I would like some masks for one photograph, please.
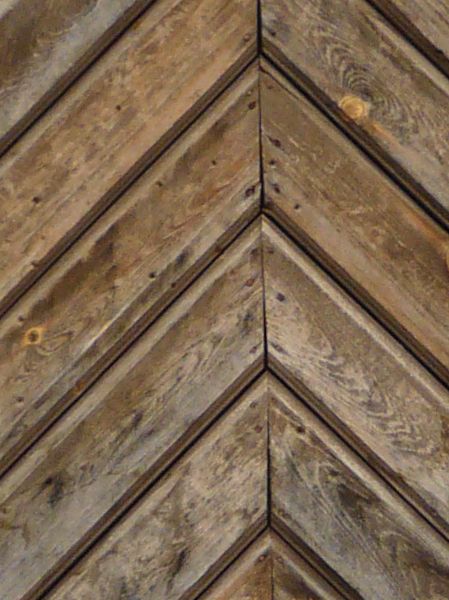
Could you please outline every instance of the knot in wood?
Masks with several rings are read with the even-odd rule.
[[[352,95],[348,95],[343,97],[339,103],[340,109],[344,112],[346,116],[355,121],[358,122],[362,120],[368,116],[369,112],[369,107],[368,103],[364,101],[360,98]]]

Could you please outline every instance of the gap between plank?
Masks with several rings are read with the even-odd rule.
[[[135,485],[136,489],[131,492],[127,490],[124,495],[106,514],[103,519],[74,546],[47,577],[25,596],[22,600],[43,600],[64,578],[67,574],[81,562],[94,547],[101,543],[112,530],[126,519],[128,514],[182,459],[193,450],[199,439],[208,434],[220,421],[224,419],[232,408],[263,376],[264,368],[260,363],[242,375],[242,381],[238,381],[233,384],[235,388],[227,392],[224,399],[220,398],[216,403],[215,409],[217,413],[212,415],[209,421],[200,425],[196,422],[197,430],[185,446],[179,449],[169,458],[162,458],[162,463],[152,477],[145,473]],[[243,541],[239,540],[229,551],[228,561],[232,561],[236,552],[240,554],[242,546],[249,545],[267,524],[267,515],[265,515],[262,522],[253,524],[254,531],[249,530],[243,536]]]
[[[420,207],[426,214],[440,225],[449,234],[449,211],[442,207],[436,199],[421,185],[385,151],[375,142],[359,131],[356,125],[346,121],[335,112],[335,103],[331,100],[301,71],[285,56],[273,46],[265,44],[262,54],[263,58],[276,70],[297,90],[347,137],[351,140],[358,149],[378,168]]]

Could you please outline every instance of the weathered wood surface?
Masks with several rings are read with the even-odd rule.
[[[255,53],[256,27],[256,6],[253,0],[170,0],[156,3],[63,97],[3,158],[0,164],[0,311],[4,310],[99,212],[112,202],[130,181],[180,132]]]
[[[274,527],[291,531],[293,542],[296,537],[315,553],[346,582],[352,591],[350,596],[370,600],[404,600],[423,598],[446,598],[449,587],[449,545],[443,539],[394,493],[388,490],[384,483],[308,410],[280,386],[270,404],[270,441],[272,505]]]
[[[16,457],[51,420],[79,395],[125,344],[129,342],[221,249],[259,209],[257,70],[253,67],[129,190],[15,306],[0,323],[0,473]]]
[[[449,536],[449,394],[411,356],[319,270],[304,254],[269,225],[264,225],[264,257],[269,365],[284,377],[377,468],[430,519]]]
[[[109,523],[205,426],[263,366],[263,338],[260,228],[258,224],[240,238],[140,339],[49,433],[40,440],[5,478],[0,489],[0,597],[4,600],[28,598],[66,567],[70,560],[98,535]],[[235,494],[243,502],[251,502],[251,488],[244,485],[246,479],[227,481],[212,448],[204,453],[204,461],[219,480],[216,498],[231,515],[236,508],[226,494]],[[252,430],[245,433],[249,441],[239,436],[230,441],[228,461],[237,474],[245,470],[238,456],[249,454],[247,444],[255,443]],[[158,524],[149,535],[161,561],[166,560],[171,544],[156,536]],[[189,522],[184,505],[175,505],[166,515],[172,524]],[[191,469],[192,483],[200,493],[207,473],[198,465]],[[209,542],[213,546],[228,533],[229,521],[224,530],[211,536]],[[100,576],[98,586],[116,585],[116,579],[105,582]],[[221,523],[208,506],[211,522]],[[144,549],[139,545],[134,556],[138,560]],[[188,531],[188,527],[176,532],[180,537]],[[238,487],[223,492],[231,483]],[[164,502],[161,495],[154,505]],[[98,593],[94,597],[113,597]],[[186,562],[186,572],[193,564]],[[169,580],[160,575],[166,586]],[[162,503],[158,510],[166,511]],[[147,581],[144,576],[139,585]]]
[[[449,223],[449,82],[430,62],[390,26],[374,8],[362,0],[262,0],[263,34],[264,49],[305,85],[318,100],[324,109],[336,116],[344,126],[392,172],[418,195],[441,218]]]
[[[411,39],[418,47],[429,55],[448,76],[449,74],[449,4],[444,0],[422,0],[418,3],[413,0],[370,0],[379,10],[391,20],[393,24],[401,29],[403,33]]]
[[[61,600],[90,600],[94,598],[125,598],[167,600],[193,597],[201,591],[266,523],[267,491],[267,427],[265,386],[253,390],[204,437],[194,448],[144,499],[120,525],[116,527],[92,553],[70,573],[49,597]]]
[[[335,590],[313,569],[296,553],[294,552],[275,535],[272,535],[273,573],[273,595],[272,600],[341,600],[342,596]]]
[[[3,0],[0,9],[0,55],[2,59],[0,65],[0,152],[62,91],[107,45],[112,39],[126,27],[139,12],[151,4],[153,0]]]
[[[401,337],[441,376],[449,383],[449,234],[442,229],[393,184],[350,142],[301,95],[265,64],[268,73],[262,75],[263,149],[267,209],[313,251]]]
[[[272,575],[271,536],[266,532],[245,551],[243,555],[238,557],[235,562],[199,600],[272,600]]]

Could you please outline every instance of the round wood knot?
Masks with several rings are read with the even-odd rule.
[[[367,117],[369,113],[369,105],[359,97],[351,95],[348,95],[343,97],[339,103],[340,109],[344,112],[346,116],[353,120],[357,122],[361,121]]]
[[[43,327],[33,327],[25,332],[23,341],[24,345],[37,345],[41,343],[43,335]]]

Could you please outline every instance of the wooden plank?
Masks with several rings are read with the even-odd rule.
[[[0,424],[0,472],[6,468],[56,416],[79,396],[99,373],[161,310],[221,249],[258,211],[260,191],[258,157],[257,71],[254,65],[129,191],[115,206],[111,208],[71,250],[23,297],[0,323]]]
[[[393,339],[334,284],[303,254],[271,226],[265,226],[264,257],[269,364],[301,394],[403,494],[449,537],[449,448],[447,441],[449,418],[449,394]]]
[[[412,0],[370,0],[386,17],[392,20],[393,24],[400,28],[403,34],[410,38],[418,47],[430,56],[447,75],[449,75],[449,6],[446,1],[436,0],[423,0],[418,4]]]
[[[449,235],[431,219],[394,185],[351,143],[279,75],[270,69],[262,78],[263,118],[263,151],[267,209],[338,275],[343,282],[356,294],[442,377],[449,383]]]
[[[48,434],[41,439],[5,478],[0,489],[0,597],[4,600],[33,597],[68,566],[72,560],[108,526],[129,504],[204,428],[263,367],[263,339],[260,228],[258,224],[244,234],[148,331]],[[247,497],[240,487],[245,480],[233,478],[234,491],[222,492],[230,483],[217,462],[210,467],[220,482],[216,492],[226,508],[226,494]],[[229,462],[235,466],[235,474],[242,472],[239,456],[247,453],[247,440],[239,436],[230,445],[238,444],[235,456],[228,447]],[[196,465],[191,472],[197,493],[201,491],[202,470]],[[189,518],[183,513],[188,504],[173,506],[173,510],[183,522]],[[209,449],[205,454],[209,463],[214,460]],[[214,536],[209,543],[221,545]],[[98,594],[94,597],[113,597],[106,594]],[[219,518],[211,513],[211,522]],[[158,524],[150,536],[156,536]]]
[[[276,535],[272,535],[273,561],[273,600],[341,600],[342,596],[327,583],[310,565],[288,546]]]
[[[346,581],[353,597],[375,600],[396,600],[400,598],[444,598],[449,588],[449,545],[425,522],[394,493],[302,404],[279,386],[270,404],[270,453],[273,523],[274,527],[291,531],[293,540],[297,539],[323,560],[326,565]]]
[[[271,563],[272,559],[270,550],[271,544],[270,535],[265,533],[245,551],[243,555],[238,557],[233,565],[229,567],[213,586],[201,596],[200,600],[272,600],[272,585],[271,576],[272,568]]]
[[[202,439],[188,456],[180,462],[108,536],[81,564],[76,567],[49,598],[87,600],[93,598],[151,598],[157,600],[170,600],[193,597],[206,586],[209,581],[266,522],[266,484],[267,426],[265,385],[261,388],[253,390]]]
[[[256,53],[256,8],[254,0],[168,0],[157,2],[95,65],[3,158],[0,164],[1,217],[0,222],[0,311],[4,311],[99,213],[115,199],[133,179],[185,127]]]
[[[319,0],[263,0],[262,5],[264,49],[312,94],[326,111],[338,119],[341,124],[397,178],[408,187],[440,218],[449,223],[449,172],[447,168],[449,153],[449,82],[440,72],[390,26],[378,12],[363,0],[336,0],[330,3]]]
[[[118,34],[147,6],[151,4],[151,0],[92,0],[86,1],[56,0],[4,0],[0,8],[0,55],[2,59],[0,66],[0,152],[17,137],[36,116],[45,109],[108,44]]]

